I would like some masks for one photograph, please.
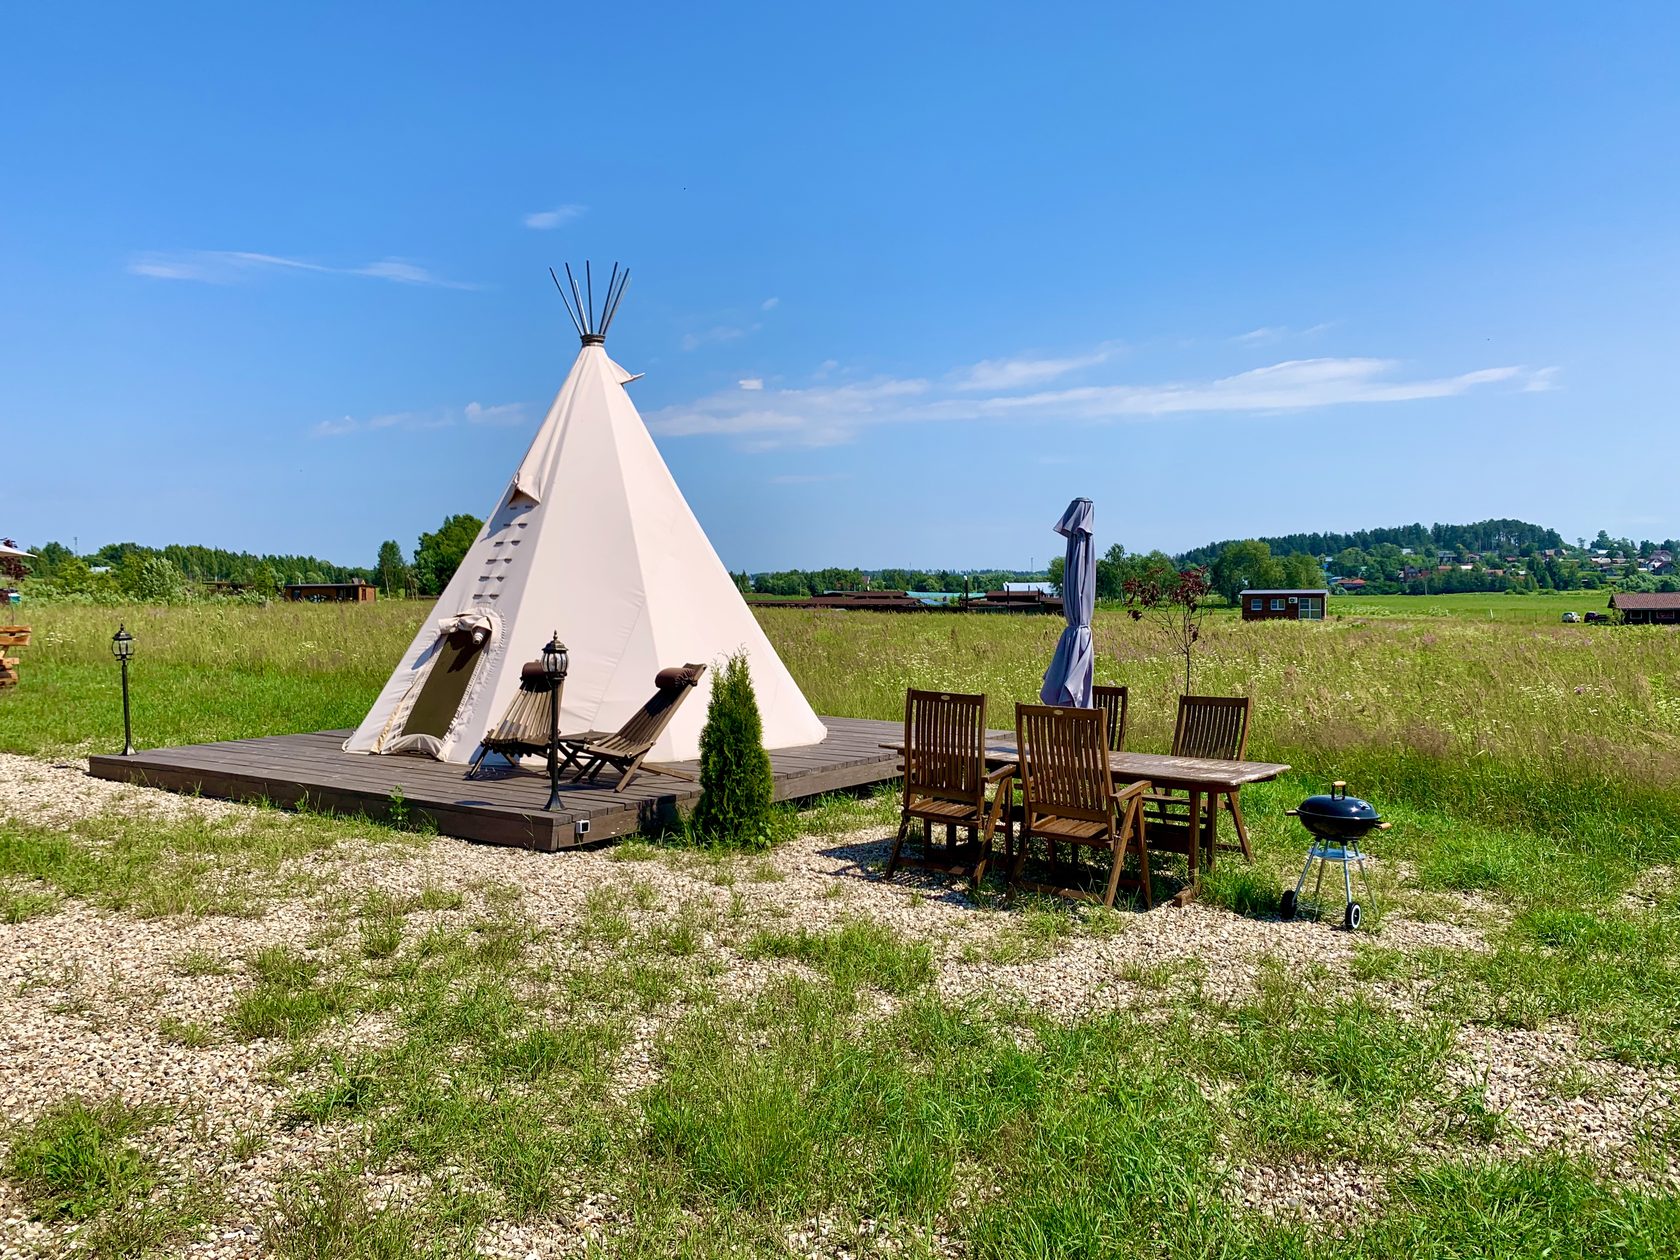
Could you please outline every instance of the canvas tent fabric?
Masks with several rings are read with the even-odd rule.
[[[466,764],[517,692],[521,667],[557,632],[570,653],[561,717],[562,730],[616,730],[645,702],[659,669],[690,662],[712,663],[744,650],[763,717],[765,747],[773,749],[819,743],[827,732],[771,646],[679,490],[624,387],[634,377],[611,360],[597,335],[586,338],[567,378],[502,497],[365,720],[343,745],[351,753],[414,752]],[[708,705],[713,668],[649,754],[655,762],[695,759]],[[437,720],[441,705],[453,705],[453,718]]]
[[[1095,556],[1092,540],[1093,506],[1089,498],[1075,498],[1055,525],[1055,531],[1067,538],[1063,582],[1064,611],[1067,625],[1059,639],[1050,666],[1046,672],[1040,694],[1042,703],[1087,708],[1093,704],[1094,654],[1091,626],[1094,612]]]

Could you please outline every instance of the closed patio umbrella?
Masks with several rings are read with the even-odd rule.
[[[1093,505],[1089,498],[1075,498],[1053,528],[1067,539],[1062,594],[1067,625],[1059,639],[1055,653],[1043,681],[1040,696],[1043,703],[1087,708],[1092,706],[1094,662],[1091,626],[1094,609],[1095,559],[1092,538]]]

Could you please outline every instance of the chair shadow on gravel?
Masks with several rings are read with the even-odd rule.
[[[921,894],[923,898],[971,909],[1007,910],[1060,905],[1073,912],[1080,903],[1067,898],[1022,894],[1011,897],[1007,881],[1007,860],[999,842],[981,887],[973,891],[963,877],[903,866],[894,876],[890,886]],[[833,876],[878,884],[883,882],[885,866],[892,847],[894,833],[889,831],[876,840],[840,844],[817,851],[823,856],[845,863]],[[1174,869],[1170,854],[1163,859],[1151,854],[1151,889],[1156,911],[1161,910],[1187,883],[1187,871]],[[1092,862],[1082,862],[1083,886],[1101,891],[1106,882],[1107,868]],[[1123,893],[1116,899],[1115,910],[1144,912],[1141,899]],[[1048,862],[1030,856],[1026,869],[1030,873],[1048,873]],[[1069,863],[1064,862],[1057,874],[1067,876]],[[920,843],[920,835],[913,831],[909,843]],[[1182,859],[1176,865],[1184,868]]]

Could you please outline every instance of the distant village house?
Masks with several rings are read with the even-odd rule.
[[[1326,588],[1314,589],[1280,589],[1272,590],[1252,589],[1242,591],[1239,597],[1243,620],[1249,621],[1281,619],[1286,620],[1323,620],[1329,593]]]

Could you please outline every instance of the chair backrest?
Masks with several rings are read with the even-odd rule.
[[[962,802],[982,802],[985,790],[985,696],[907,689],[904,736],[905,796],[915,795]]]
[[[610,739],[614,745],[625,749],[644,750],[653,747],[683,701],[697,684],[706,669],[704,664],[688,663],[680,671],[664,670],[657,676],[655,693]]]
[[[1244,755],[1252,704],[1251,697],[1210,697],[1181,695],[1172,746],[1172,755],[1223,760],[1241,760]]]
[[[1110,816],[1113,790],[1109,766],[1104,713],[1095,709],[1018,704],[1016,708],[1017,741],[1024,802],[1029,819],[1045,815],[1100,821]]]
[[[1129,695],[1128,686],[1097,685],[1093,687],[1094,706],[1105,714],[1108,746],[1111,751],[1124,751]]]
[[[542,690],[532,690],[522,686],[515,694],[501,720],[484,739],[486,743],[513,742],[528,744],[546,744],[551,740],[553,726],[551,691],[545,680]]]

